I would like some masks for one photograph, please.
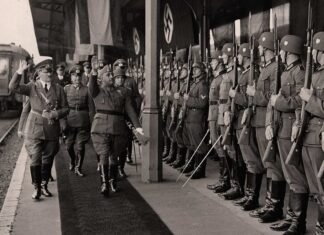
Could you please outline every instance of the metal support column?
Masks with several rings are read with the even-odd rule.
[[[159,39],[160,23],[160,0],[145,0],[145,49],[146,53],[145,60],[145,77],[146,75],[145,89],[146,93],[144,110],[143,111],[143,125],[144,133],[150,137],[150,140],[146,146],[143,146],[142,163],[142,182],[158,182],[162,181],[162,165],[161,152],[162,148],[161,144],[162,140],[161,121],[161,116],[159,106],[159,51],[160,43]]]

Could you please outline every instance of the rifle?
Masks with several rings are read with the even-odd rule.
[[[300,115],[301,116],[297,115],[297,123],[300,123],[298,135],[296,139],[294,141],[289,152],[286,160],[286,164],[288,164],[298,166],[300,162],[302,145],[304,133],[305,132],[308,120],[308,116],[309,116],[305,109],[306,103],[304,100],[302,103],[302,107]],[[305,75],[304,88],[310,89],[312,78],[312,49],[313,45],[312,44],[313,40],[312,17],[312,12],[311,1],[309,1],[308,12],[308,20],[307,37],[307,41],[306,45],[307,47],[307,51],[306,68]]]
[[[175,102],[173,102],[171,109],[171,120],[169,128],[169,131],[171,131],[176,125],[178,110],[178,102],[176,99]],[[180,89],[180,76],[181,66],[179,66],[179,62],[177,61],[177,70],[176,87],[176,92],[179,93]]]
[[[143,58],[144,57],[140,56],[140,63],[139,67],[140,73],[140,77],[138,78],[140,83],[140,88],[143,89],[144,72]]]
[[[191,77],[192,67],[192,48],[191,43],[189,47],[188,60],[188,72],[186,84],[186,89],[185,94],[189,94],[190,88]],[[188,101],[184,100],[182,107],[179,112],[178,119],[178,123],[176,128],[175,133],[179,133],[177,132],[183,129],[183,125],[186,112],[187,108],[187,102]]]
[[[235,109],[235,104],[234,99],[231,99],[231,118],[230,122],[225,131],[222,142],[222,145],[226,145],[227,144],[231,141],[230,138],[233,134],[233,125],[236,108]],[[232,87],[234,89],[238,89],[238,82],[237,59],[237,47],[235,37],[235,21],[233,24],[233,44],[234,66],[234,81]]]
[[[239,137],[238,143],[247,145],[249,144],[250,134],[251,121],[253,114],[255,111],[255,106],[253,106],[253,97],[249,95],[248,100],[248,108],[244,111],[244,115],[242,116],[246,116],[246,119],[242,130]],[[255,78],[254,77],[255,68],[254,63],[254,55],[255,39],[251,32],[251,11],[249,14],[249,35],[250,55],[250,65],[249,78],[248,82],[250,86],[253,86]]]
[[[263,159],[262,159],[264,163],[267,162],[274,162],[276,157],[277,149],[277,140],[276,138],[279,127],[280,117],[280,113],[276,110],[273,108],[271,108],[272,112],[272,120],[271,124],[273,129],[274,137],[268,142],[267,147],[264,154]],[[274,94],[278,94],[280,90],[281,85],[280,72],[279,49],[279,45],[277,33],[277,19],[275,14],[274,19],[274,45],[275,61],[276,65],[275,82],[275,89]]]
[[[209,74],[210,70],[209,72],[210,68],[208,58],[208,48],[206,48],[205,56],[206,60],[205,62],[206,72],[206,81],[208,85],[209,88],[210,82],[210,72]]]
[[[168,109],[169,111],[170,102],[168,97],[166,96],[163,104],[162,111],[162,119],[165,123],[166,121],[167,115]],[[171,55],[171,59],[169,64],[170,68],[170,76],[169,78],[167,90],[170,91],[171,91],[172,85],[173,68],[172,55],[172,50],[170,50]]]
[[[322,198],[324,194],[324,191],[322,181],[323,176],[324,172],[324,161],[323,161],[319,170],[316,179],[317,177],[318,188],[319,186],[319,192],[321,196],[321,202],[322,200],[323,202],[324,198]]]

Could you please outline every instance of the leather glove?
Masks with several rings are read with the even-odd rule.
[[[295,123],[292,127],[291,140],[291,142],[295,141],[299,133],[299,128]]]
[[[273,139],[274,134],[273,133],[273,129],[270,125],[266,127],[265,135],[267,140],[269,141]]]
[[[224,123],[227,127],[230,123],[231,119],[231,115],[229,111],[226,111],[224,114]]]
[[[139,134],[144,135],[144,133],[143,128],[136,128],[136,130]]]
[[[249,109],[245,109],[242,117],[241,123],[243,126],[246,122],[248,118],[249,114]]]
[[[246,94],[253,97],[254,95],[255,97],[255,91],[256,93],[255,86],[252,86],[248,85],[247,87]]]

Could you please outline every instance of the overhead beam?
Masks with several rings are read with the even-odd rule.
[[[145,50],[146,54],[145,61],[145,77],[146,75],[145,87],[146,95],[145,100],[145,104],[143,112],[143,125],[144,133],[150,137],[150,140],[147,145],[143,146],[142,167],[142,182],[158,182],[162,181],[162,160],[161,153],[162,147],[161,143],[162,138],[161,127],[161,117],[159,101],[159,53],[160,43],[159,39],[160,29],[160,0],[145,0]]]

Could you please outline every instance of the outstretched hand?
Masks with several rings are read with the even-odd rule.
[[[19,65],[17,72],[17,73],[21,75],[28,67],[28,65],[26,61],[24,60],[20,60]]]

